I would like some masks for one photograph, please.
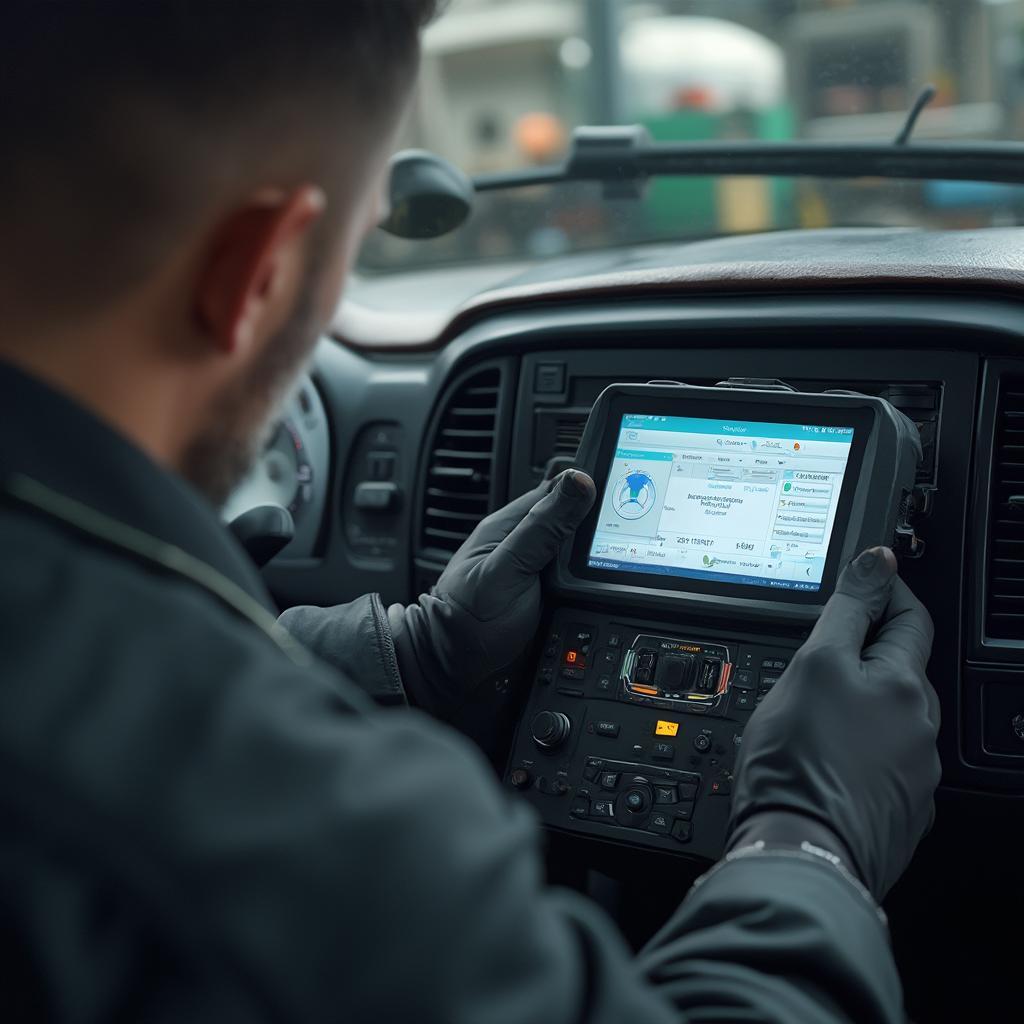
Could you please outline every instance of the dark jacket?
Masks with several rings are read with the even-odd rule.
[[[3,567],[0,618],[0,1018],[70,1021],[246,1021],[585,1022],[897,1020],[901,995],[884,927],[868,903],[830,865],[781,854],[737,859],[711,873],[640,956],[632,957],[610,921],[586,899],[544,886],[537,825],[528,809],[501,788],[468,740],[413,709],[377,707],[365,691],[400,701],[401,686],[376,597],[326,612],[313,627],[343,638],[352,681],[315,659],[279,626],[258,575],[203,500],[82,408],[10,368],[0,367],[0,563]]]

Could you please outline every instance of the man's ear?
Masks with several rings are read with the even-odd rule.
[[[216,231],[210,253],[197,285],[197,314],[202,325],[219,350],[226,354],[250,347],[255,342],[279,329],[290,315],[306,269],[306,252],[311,230],[326,206],[322,190],[308,184],[289,193],[269,190],[254,196],[250,202],[230,215]]]

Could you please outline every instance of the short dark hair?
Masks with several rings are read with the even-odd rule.
[[[93,302],[151,271],[173,238],[174,228],[215,185],[273,153],[322,148],[355,128],[344,116],[372,125],[408,89],[417,64],[419,30],[436,14],[439,0],[5,0],[0,9],[0,196],[0,286],[24,292],[47,276],[56,301]]]

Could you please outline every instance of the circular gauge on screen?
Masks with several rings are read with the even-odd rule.
[[[655,505],[657,496],[654,482],[648,474],[638,470],[629,472],[616,483],[612,498],[613,509],[618,516],[627,520],[637,520],[646,515]]]

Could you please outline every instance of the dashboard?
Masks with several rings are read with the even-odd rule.
[[[416,334],[411,310],[389,320],[381,311],[339,321],[338,338],[324,339],[304,388],[312,411],[289,411],[310,467],[311,499],[300,506],[303,533],[263,570],[279,604],[334,604],[377,590],[386,602],[407,601],[431,586],[480,518],[573,462],[590,409],[608,384],[676,381],[708,386],[733,377],[776,379],[808,393],[842,388],[885,399],[917,425],[924,451],[914,482],[922,554],[901,564],[904,577],[929,608],[937,628],[929,674],[942,702],[942,778],[935,829],[887,907],[911,1005],[926,1010],[955,996],[933,970],[953,934],[989,929],[995,917],[1022,913],[1016,833],[1024,816],[1024,268],[1024,230],[981,232],[807,232],[658,249],[657,255],[603,254],[484,283],[476,267],[470,296],[457,270],[437,271],[429,327]],[[634,876],[639,858],[654,856],[671,878],[689,877],[720,852],[733,761],[744,723],[807,633],[795,621],[770,629],[721,614],[653,615],[631,605],[553,601],[531,652],[483,691],[504,704],[505,733],[487,752],[504,781],[534,804],[569,877],[581,865]],[[644,654],[687,652],[709,662],[727,659],[742,681],[715,715],[699,718],[601,690],[636,678]],[[642,515],[666,482],[657,460],[636,461],[649,424],[625,421],[590,558],[622,563],[613,527],[626,513]],[[819,441],[822,475],[782,527],[822,546],[834,512],[830,487],[843,474],[843,436]],[[695,459],[727,433],[667,423]],[[294,437],[286,426],[260,471],[267,479],[282,452],[303,472]],[[991,978],[1007,955],[960,950],[959,961]],[[813,584],[821,562],[771,569],[790,585]],[[767,422],[754,438],[763,452],[786,431]],[[954,893],[951,878],[972,880]]]

